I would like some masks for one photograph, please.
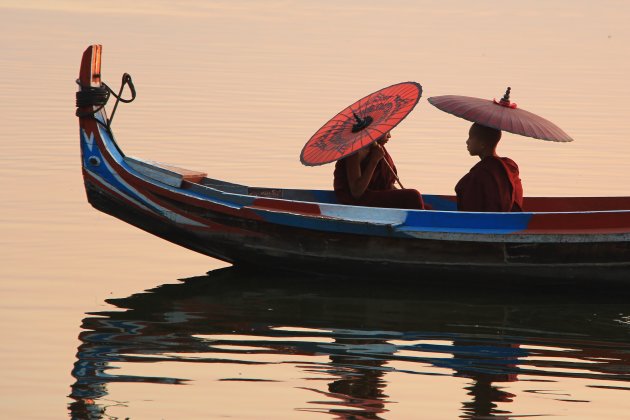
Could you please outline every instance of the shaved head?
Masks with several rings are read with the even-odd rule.
[[[479,124],[474,122],[470,129],[470,134],[476,137],[485,144],[495,147],[501,139],[502,132],[499,130]]]

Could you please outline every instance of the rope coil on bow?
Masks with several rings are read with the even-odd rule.
[[[80,85],[80,90],[76,94],[76,105],[77,109],[75,113],[77,117],[91,117],[102,124],[98,119],[94,118],[94,114],[101,110],[107,103],[111,94],[116,98],[116,102],[114,106],[110,117],[107,122],[106,127],[109,130],[119,102],[129,103],[136,99],[136,91],[131,77],[128,73],[124,73],[122,77],[121,86],[117,95],[107,84],[103,82],[100,87],[82,86],[77,78],[76,83]],[[122,98],[122,93],[125,85],[129,86],[132,96],[128,99]],[[98,108],[88,111],[80,111],[82,107],[96,106]]]

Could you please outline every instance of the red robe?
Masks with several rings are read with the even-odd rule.
[[[507,157],[494,157],[490,156],[483,159],[478,163],[457,183],[455,190],[457,197],[457,208],[461,211],[499,212],[522,211],[523,197],[523,189],[519,174],[519,169],[516,163]]]
[[[334,189],[339,203],[363,206],[412,209],[424,209],[425,207],[422,197],[419,191],[414,189],[396,189],[394,186],[396,179],[394,175],[385,162],[385,159],[396,173],[396,168],[390,155],[385,151],[383,159],[379,161],[375,169],[372,177],[365,191],[361,197],[355,198],[350,194],[345,158],[337,161],[334,173]],[[369,159],[365,159],[361,164],[361,170],[364,171]]]
[[[395,190],[394,186],[396,179],[394,175],[383,160],[387,160],[394,171],[397,172],[396,167],[392,159],[387,150],[384,150],[384,156],[382,160],[378,162],[371,179],[366,190],[379,191]],[[345,158],[336,162],[334,173],[334,189],[338,194],[345,195],[350,195],[345,162]],[[364,159],[361,165],[361,171],[364,171],[369,159]]]

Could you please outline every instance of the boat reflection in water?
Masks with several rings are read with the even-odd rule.
[[[391,283],[385,289],[382,284],[353,282],[253,273],[230,267],[124,298],[107,300],[113,309],[89,314],[83,321],[77,358],[72,374],[76,380],[72,387],[70,410],[72,417],[94,419],[108,417],[108,384],[117,382],[195,385],[185,378],[126,375],[120,365],[162,362],[268,364],[268,354],[278,356],[318,381],[303,380],[301,388],[312,391],[314,398],[295,410],[327,413],[336,418],[384,419],[395,401],[387,394],[388,373],[410,374],[427,384],[433,375],[467,378],[467,401],[462,401],[460,414],[463,418],[549,414],[512,412],[510,402],[520,397],[507,390],[511,381],[532,381],[529,392],[551,380],[560,389],[564,378],[583,378],[596,385],[630,379],[630,346],[628,339],[628,294],[616,292],[601,296],[594,293],[568,294],[567,290],[526,289],[483,291],[450,287],[435,289]],[[243,354],[260,356],[260,360],[242,358]]]

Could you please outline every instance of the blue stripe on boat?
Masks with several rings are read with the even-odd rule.
[[[433,209],[437,210],[450,211],[457,211],[457,205],[456,201],[452,201],[436,195],[428,195],[430,194],[424,195],[422,195],[424,203],[430,205]]]
[[[336,195],[334,191],[326,190],[312,190],[311,192],[313,195],[314,199],[313,201],[320,203],[337,204],[337,200]]]
[[[479,233],[483,234],[514,233],[521,231],[526,230],[532,215],[531,213],[511,213],[507,214],[503,213],[499,217],[494,213],[457,212],[409,211],[406,219],[404,223],[396,228],[397,231],[454,232]]]

